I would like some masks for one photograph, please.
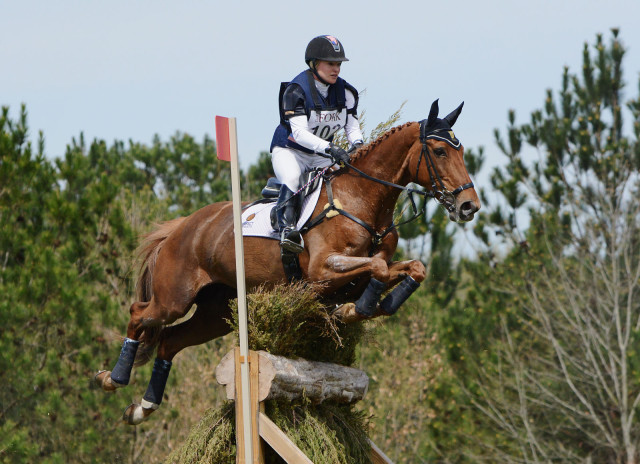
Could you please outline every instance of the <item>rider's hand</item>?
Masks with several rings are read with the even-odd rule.
[[[364,143],[362,140],[358,140],[354,142],[348,151],[349,155],[350,154],[356,151],[365,144]]]
[[[325,149],[325,153],[329,154],[335,162],[341,166],[343,166],[350,161],[350,156],[345,150],[340,147],[331,144]]]

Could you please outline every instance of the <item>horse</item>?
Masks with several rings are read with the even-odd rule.
[[[397,226],[394,222],[394,211],[401,192],[406,190],[415,204],[412,195],[419,194],[433,198],[448,210],[450,221],[469,222],[480,207],[480,202],[463,160],[464,149],[452,130],[464,103],[442,119],[438,118],[439,109],[437,99],[432,105],[427,119],[394,127],[374,141],[358,149],[346,166],[326,172],[319,199],[311,218],[302,232],[305,248],[297,257],[301,278],[306,282],[317,284],[319,297],[344,303],[333,313],[347,323],[395,313],[426,277],[425,265],[417,260],[391,261],[398,242]],[[140,404],[133,403],[125,410],[123,421],[134,426],[147,419],[159,407],[174,356],[186,347],[201,344],[229,333],[230,301],[237,297],[232,202],[221,202],[206,206],[190,215],[163,223],[147,235],[141,247],[142,267],[137,283],[137,300],[130,306],[130,319],[120,355],[112,371],[99,371],[94,380],[104,391],[114,391],[128,384],[134,361],[148,361],[157,349],[153,370],[147,390]],[[246,285],[249,290],[263,284],[276,284],[287,280],[278,240],[244,236],[244,258],[246,265]],[[196,309],[188,320],[169,326],[187,313],[195,303]],[[380,297],[385,289],[392,289],[381,302]],[[408,186],[416,184],[426,190],[418,190]]]

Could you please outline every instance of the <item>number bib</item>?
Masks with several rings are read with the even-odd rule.
[[[346,124],[347,112],[346,108],[341,111],[335,110],[324,110],[319,113],[312,110],[308,122],[309,130],[315,135],[325,140],[330,141],[333,135]]]

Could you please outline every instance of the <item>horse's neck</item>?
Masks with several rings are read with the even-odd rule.
[[[392,129],[390,133],[372,144],[374,144],[365,155],[355,160],[354,166],[369,175],[378,179],[393,183],[405,185],[407,183],[406,178],[407,163],[410,149],[413,145],[418,137],[419,127],[418,123],[412,123]]]
[[[407,179],[409,151],[417,139],[419,132],[419,126],[416,122],[390,130],[393,131],[375,142],[366,153],[354,160],[353,165],[367,175],[383,181],[404,185],[408,183]],[[396,201],[401,193],[400,189],[387,186],[357,175],[350,176],[352,191],[357,191],[368,200],[367,204],[361,214],[367,214],[372,222],[387,222],[392,216]]]

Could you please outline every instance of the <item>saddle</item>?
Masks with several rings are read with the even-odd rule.
[[[323,170],[317,168],[301,174],[299,184],[303,186],[299,191],[300,199],[299,204],[303,205],[305,197],[316,190],[320,184],[321,177],[317,174]],[[261,192],[261,194],[264,200],[277,200],[282,184],[277,178],[273,177],[268,179],[267,183]],[[278,230],[276,215],[276,209],[274,207],[270,214],[271,224],[274,230]]]
[[[304,173],[300,176],[300,180],[299,184],[303,186],[297,193],[301,197],[299,203],[301,206],[304,202],[305,198],[319,187],[321,177],[319,174],[323,169],[315,169]],[[291,282],[302,279],[302,272],[299,262],[298,255],[281,249],[281,258],[287,279]],[[276,178],[273,177],[268,179],[266,186],[263,188],[261,193],[263,198],[257,202],[274,202],[278,199],[282,183]],[[271,227],[276,231],[278,230],[276,211],[275,207],[271,209],[270,216]]]

